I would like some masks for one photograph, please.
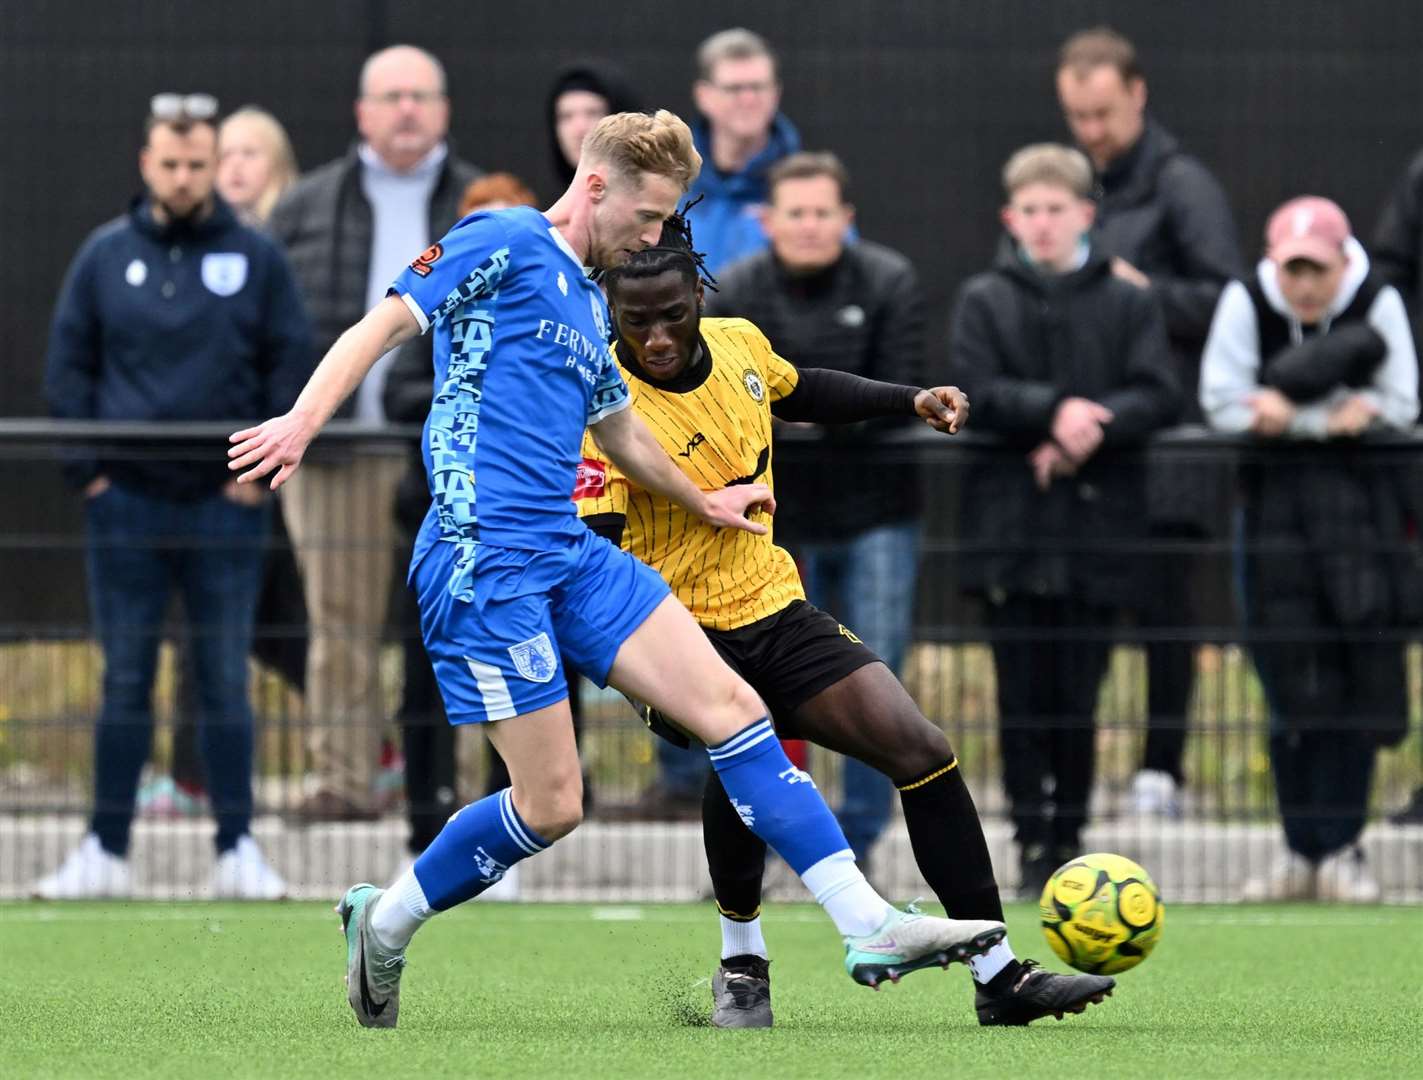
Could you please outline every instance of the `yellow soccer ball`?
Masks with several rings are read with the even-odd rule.
[[[1066,963],[1085,973],[1113,975],[1131,969],[1148,956],[1158,942],[1164,923],[1164,908],[1156,885],[1140,865],[1122,856],[1105,852],[1080,856],[1061,866],[1049,879],[1040,898],[1040,915],[1044,934],[1055,953]]]

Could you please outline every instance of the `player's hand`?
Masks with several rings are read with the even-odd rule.
[[[740,484],[705,493],[699,515],[715,526],[739,528],[757,535],[765,534],[770,530],[763,524],[750,520],[748,515],[761,512],[774,515],[775,499],[769,486],[761,483]]]
[[[228,468],[234,471],[247,469],[236,478],[238,485],[253,482],[275,471],[269,486],[275,492],[296,470],[316,430],[305,415],[292,411],[231,435]]]
[[[1028,463],[1033,473],[1037,488],[1046,493],[1054,478],[1075,476],[1077,466],[1054,441],[1046,440],[1028,455]]]
[[[915,412],[937,431],[954,434],[967,423],[969,412],[969,402],[967,396],[956,386],[941,386],[919,391],[914,400]]]
[[[1363,433],[1378,415],[1378,409],[1361,395],[1353,395],[1329,413],[1326,429],[1330,437],[1354,437]]]
[[[1277,437],[1285,433],[1293,419],[1296,411],[1294,404],[1281,392],[1273,388],[1265,388],[1251,395],[1248,402],[1253,411],[1250,429],[1254,434],[1269,438]]]
[[[1096,451],[1103,441],[1105,424],[1110,423],[1114,416],[1110,409],[1086,398],[1072,397],[1060,402],[1051,429],[1052,437],[1070,459],[1077,463],[1084,461]]]

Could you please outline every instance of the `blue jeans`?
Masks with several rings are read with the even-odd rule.
[[[87,502],[87,565],[93,620],[105,658],[102,705],[95,732],[95,802],[91,826],[105,850],[120,856],[127,852],[138,779],[150,752],[153,728],[152,693],[164,616],[173,588],[178,590],[190,628],[191,664],[199,707],[199,742],[216,823],[218,853],[231,849],[249,829],[252,808],[253,720],[248,697],[247,660],[253,634],[270,506],[243,507],[218,494],[192,501],[177,502],[115,485]]]
[[[895,675],[901,674],[912,631],[921,527],[914,521],[871,528],[844,541],[803,545],[797,552],[807,596],[811,603],[831,613],[880,656]],[[844,759],[842,802],[837,815],[858,859],[863,862],[889,822],[894,788],[889,778],[854,758]]]

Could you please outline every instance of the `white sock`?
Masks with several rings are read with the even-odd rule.
[[[976,983],[982,985],[986,984],[1016,958],[1006,939],[991,947],[985,954],[969,958],[968,963]]]
[[[719,915],[722,935],[722,959],[743,955],[754,955],[764,959],[769,959],[765,942],[762,933],[760,917],[745,921],[732,920]]]
[[[433,913],[412,867],[403,872],[378,900],[371,918],[371,926],[380,942],[388,948],[400,950],[406,947],[416,931]]]
[[[855,863],[853,852],[847,849],[821,859],[800,875],[804,883],[834,922],[840,933],[845,936],[863,936],[879,929],[892,912],[892,907],[873,889]]]

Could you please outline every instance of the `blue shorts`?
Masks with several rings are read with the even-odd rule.
[[[423,637],[451,724],[502,720],[552,705],[568,695],[562,656],[601,687],[621,646],[671,591],[654,570],[589,531],[563,549],[536,551],[481,545],[476,546],[472,574],[473,600],[458,600],[449,589],[456,559],[456,545],[436,542],[413,570],[412,580],[419,602]]]

